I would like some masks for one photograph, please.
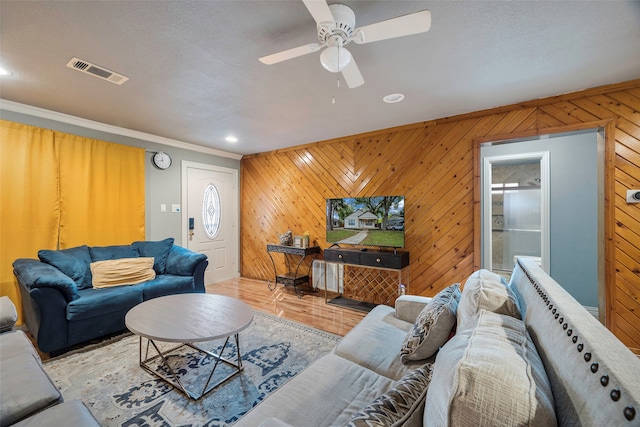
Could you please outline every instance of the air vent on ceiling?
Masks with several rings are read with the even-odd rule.
[[[67,64],[67,67],[92,75],[116,84],[120,85],[130,79],[123,75],[114,72],[81,59],[73,57]]]

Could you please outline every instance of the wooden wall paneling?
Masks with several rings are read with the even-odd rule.
[[[627,204],[624,198],[627,188],[640,188],[640,80],[477,112],[300,146],[278,151],[245,156],[242,161],[242,275],[267,280],[272,274],[265,246],[275,240],[275,233],[296,226],[295,234],[308,229],[322,247],[328,246],[324,240],[325,214],[325,198],[388,194],[405,194],[405,226],[407,250],[411,252],[411,293],[432,295],[451,283],[464,280],[477,266],[480,248],[476,236],[479,225],[478,186],[479,181],[478,150],[479,143],[586,129],[605,128],[605,231],[606,277],[608,313],[607,325],[631,347],[640,348],[640,301],[640,268],[637,261],[640,250],[640,205]]]
[[[547,113],[541,108],[537,109],[536,125],[538,129],[547,128],[557,127],[565,125],[566,123]]]
[[[538,110],[556,119],[560,123],[557,125],[565,125],[579,123],[583,121],[577,117],[573,116],[567,109],[571,105],[568,103],[561,104],[554,104],[546,105],[538,107]]]
[[[618,287],[616,295],[616,306],[624,307],[626,315],[620,315],[616,324],[616,328],[613,332],[628,346],[637,348],[637,344],[634,339],[635,330],[637,330],[637,326],[640,322],[640,317],[636,310],[638,300],[637,297],[637,290],[626,280],[621,277],[617,279]],[[624,321],[621,327],[621,320],[625,320]]]
[[[572,123],[570,117],[576,120],[574,123],[585,123],[598,120],[598,117],[593,115],[592,114],[577,106],[570,101],[559,101],[553,105],[567,115],[564,116],[567,123]],[[540,108],[545,108],[545,106],[541,106]]]
[[[537,108],[529,107],[531,108],[524,108],[520,110],[515,110],[511,111],[504,115],[504,116],[495,127],[491,130],[490,134],[507,134],[515,132],[519,125],[529,117],[536,114]]]
[[[308,171],[304,171],[307,179],[313,185],[315,189],[321,193],[324,199],[338,196],[334,195],[348,194],[353,186],[354,177],[353,174],[353,152],[352,147],[336,144],[326,144],[319,148],[309,148],[308,151],[313,160],[307,165]]]

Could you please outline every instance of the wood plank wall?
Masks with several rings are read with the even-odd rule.
[[[605,211],[607,326],[630,348],[640,349],[640,204],[625,203],[626,189],[640,187],[640,79],[560,96],[489,110],[305,145],[292,148],[246,156],[241,161],[241,276],[267,280],[273,278],[273,268],[266,251],[266,244],[277,242],[277,234],[290,229],[297,235],[309,230],[312,242],[325,249],[325,198],[402,194],[406,196],[405,213],[406,244],[411,256],[411,293],[430,296],[452,283],[464,280],[479,264],[479,223],[477,203],[477,148],[481,142],[586,128],[603,127],[606,134]]]

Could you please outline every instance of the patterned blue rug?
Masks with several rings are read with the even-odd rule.
[[[88,347],[44,362],[44,367],[67,401],[75,399],[82,400],[90,409],[102,426],[150,426],[210,427],[231,425],[255,405],[314,361],[330,351],[341,337],[259,312],[254,312],[255,316],[251,325],[239,335],[244,370],[199,400],[194,401],[139,367],[139,337],[131,335],[100,345]],[[204,355],[186,347],[169,361],[189,390],[205,383],[211,369],[212,357]],[[218,354],[224,341],[216,341],[199,345]],[[230,340],[223,356],[235,361],[236,345]],[[213,381],[229,372],[226,364],[220,364],[216,370]]]

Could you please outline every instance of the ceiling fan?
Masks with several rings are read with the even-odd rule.
[[[258,58],[262,63],[270,65],[319,51],[324,48],[320,56],[320,61],[323,67],[333,73],[341,72],[349,88],[354,88],[364,84],[364,80],[351,54],[344,46],[352,41],[358,44],[362,44],[425,32],[429,30],[431,25],[431,18],[430,11],[426,10],[402,16],[357,28],[355,28],[355,14],[351,8],[342,4],[327,4],[326,0],[302,0],[317,24],[319,43],[313,43]]]

